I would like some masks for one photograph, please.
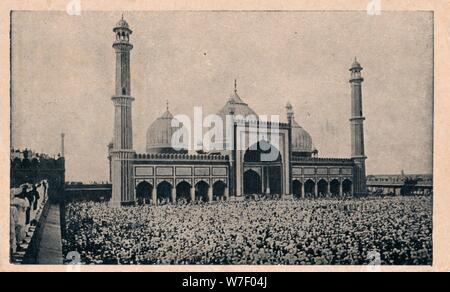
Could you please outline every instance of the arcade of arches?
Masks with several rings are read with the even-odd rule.
[[[329,182],[324,179],[320,179],[317,183],[311,179],[306,180],[303,184],[300,180],[296,179],[292,183],[293,196],[296,198],[301,198],[324,197],[337,197],[350,196],[352,193],[352,181],[349,179],[344,179],[341,183],[339,179],[334,179]]]
[[[169,182],[164,181],[159,183],[156,189],[149,183],[145,181],[139,183],[136,187],[136,197],[139,205],[150,204],[154,201],[159,203],[180,202],[190,203],[193,202],[201,202],[220,201],[227,200],[228,196],[228,187],[224,182],[218,181],[213,184],[212,188],[204,181],[199,181],[193,189],[188,182],[184,181],[178,183],[174,189]],[[296,179],[292,181],[293,198],[335,197],[349,196],[352,192],[352,181],[348,179],[340,180],[334,179],[329,182],[325,179],[321,179],[316,183],[313,179],[308,179],[303,184],[300,180]],[[255,170],[247,170],[244,175],[244,180],[249,182],[245,184],[245,194],[268,194],[265,188],[260,175]],[[275,184],[269,180],[270,194],[276,194],[276,188]]]
[[[158,184],[156,188],[155,188],[149,183],[145,181],[139,183],[136,187],[136,196],[138,205],[159,204],[163,204],[179,202],[184,202],[186,203],[197,202],[223,201],[228,199],[228,187],[224,182],[220,181],[215,182],[211,188],[209,184],[203,180],[196,183],[193,188],[190,183],[183,181],[177,184],[175,189],[170,182],[164,181]]]

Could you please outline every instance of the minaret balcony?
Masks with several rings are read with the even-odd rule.
[[[131,101],[132,103],[135,99],[134,97],[127,95],[116,95],[111,98],[111,99],[114,103],[114,105],[127,106],[131,105]]]
[[[358,83],[358,82],[360,83],[364,81],[364,78],[362,77],[356,77],[352,78],[348,81],[351,83]]]
[[[351,116],[350,121],[364,121],[366,118],[362,116],[354,116],[356,117],[352,117]]]
[[[118,50],[124,51],[128,51],[133,49],[133,45],[127,41],[123,40],[119,40],[119,41],[114,42],[113,47],[114,48]]]

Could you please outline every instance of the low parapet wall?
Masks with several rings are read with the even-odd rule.
[[[39,249],[43,234],[44,228],[45,228],[51,205],[50,200],[47,200],[42,210],[39,220],[38,219],[33,232],[31,236],[31,240],[28,246],[22,261],[22,264],[38,264],[37,260]]]

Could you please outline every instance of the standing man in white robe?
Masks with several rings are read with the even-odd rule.
[[[26,232],[27,230],[25,229],[26,225],[26,210],[31,207],[30,206],[28,201],[25,197],[25,195],[27,187],[23,187],[23,188],[22,192],[18,195],[15,196],[11,203],[11,205],[15,206],[17,209],[17,217],[18,217],[16,226],[15,230],[16,240],[16,244],[19,250],[20,250],[20,246],[25,238]]]

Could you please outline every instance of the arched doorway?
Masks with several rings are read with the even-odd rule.
[[[260,162],[269,163],[281,163],[282,159],[280,151],[273,145],[266,141],[262,140],[248,148],[244,156],[244,162],[251,163],[262,163]]]
[[[187,182],[183,181],[178,184],[176,188],[176,201],[178,202],[187,203],[191,202],[191,185]]]
[[[281,195],[283,191],[282,161],[282,157],[279,150],[269,142],[262,140],[247,149],[244,155],[244,167],[261,169],[261,173],[259,174],[254,171],[247,170],[244,174],[244,194],[249,195],[267,193]]]
[[[340,185],[339,180],[335,179],[330,182],[330,191],[333,197],[334,196],[339,196],[340,192]]]
[[[157,188],[157,200],[161,203],[165,204],[169,203],[171,199],[172,185],[169,183],[165,181],[159,184]]]
[[[136,197],[138,204],[139,205],[150,204],[151,197],[152,191],[153,188],[151,184],[145,181],[141,182],[136,186]]]
[[[326,197],[328,193],[328,182],[326,180],[322,179],[318,181],[318,192],[320,197]]]
[[[202,181],[201,181],[196,184],[196,197],[198,201],[203,202],[208,202],[208,194],[209,186],[206,182]]]
[[[305,183],[305,195],[308,197],[314,197],[315,195],[315,182],[312,180],[307,180]]]
[[[345,196],[349,196],[352,195],[352,181],[348,179],[345,179],[342,184],[343,192]]]
[[[244,173],[244,194],[247,195],[258,194],[262,194],[262,184],[260,175],[256,172],[252,170],[249,170]]]
[[[213,198],[216,200],[221,201],[225,199],[225,195],[226,185],[225,183],[221,181],[217,181],[213,186]]]
[[[293,191],[293,196],[298,199],[302,197],[302,185],[300,181],[298,180],[294,180],[292,185]]]

